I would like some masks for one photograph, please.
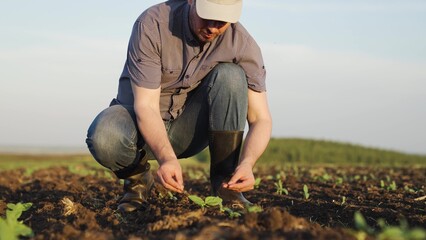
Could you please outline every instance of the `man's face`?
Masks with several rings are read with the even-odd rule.
[[[223,34],[230,25],[230,23],[219,21],[209,20],[200,18],[197,14],[195,4],[195,0],[191,1],[191,0],[189,2],[191,6],[190,11],[189,18],[189,22],[192,33],[196,36],[201,43],[211,42],[220,35]]]

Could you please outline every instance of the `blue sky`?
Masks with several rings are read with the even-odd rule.
[[[346,1],[323,1],[245,0],[243,14],[241,21],[261,46],[268,73],[267,86],[274,123],[273,133],[274,137],[299,137],[340,141],[413,153],[426,153],[426,2],[410,0]],[[133,22],[142,11],[151,5],[162,1],[79,1],[40,1],[2,0],[0,15],[0,100],[0,146],[84,146],[85,132],[92,119],[103,109],[116,94],[117,82],[123,66],[127,44]]]

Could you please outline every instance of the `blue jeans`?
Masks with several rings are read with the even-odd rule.
[[[247,91],[248,87],[245,73],[238,65],[230,63],[220,63],[202,80],[202,83],[189,95],[183,112],[177,119],[164,121],[170,142],[178,158],[185,158],[195,155],[208,146],[208,131],[243,131],[246,122],[248,102]],[[101,165],[114,171],[121,171],[134,168],[141,160],[142,154],[145,159],[156,159],[145,142],[138,129],[136,121],[136,116],[132,105],[123,105],[113,102],[110,107],[102,111],[94,120],[88,130],[86,142],[91,154]]]

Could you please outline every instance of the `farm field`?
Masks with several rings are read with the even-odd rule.
[[[30,171],[22,166],[0,171],[0,216],[5,216],[8,203],[31,202],[32,206],[19,218],[26,225],[32,229],[34,234],[31,239],[226,239],[425,239],[426,213],[426,202],[422,197],[426,195],[426,168],[422,166],[403,166],[395,167],[373,166],[344,166],[324,164],[276,164],[272,165],[260,164],[255,168],[255,175],[258,179],[258,186],[252,191],[246,193],[246,197],[257,206],[250,208],[233,205],[199,207],[186,194],[172,194],[157,187],[152,190],[148,209],[125,215],[116,212],[117,200],[122,195],[122,182],[103,169],[93,166],[92,162],[81,160],[76,164],[57,166],[47,166]],[[184,164],[185,188],[187,192],[203,199],[209,196],[208,171],[206,164]]]

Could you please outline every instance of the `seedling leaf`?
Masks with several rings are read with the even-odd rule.
[[[219,206],[221,205],[223,200],[219,197],[211,196],[207,196],[205,200],[205,204],[209,206]]]
[[[6,212],[6,216],[8,220],[16,220],[21,216],[22,212],[28,210],[32,205],[32,203],[27,203],[21,204],[23,203],[12,204],[14,203],[11,203],[7,204],[7,206],[8,210]]]
[[[16,225],[15,228],[15,232],[22,236],[29,236],[33,235],[33,232],[31,228],[25,225],[21,222],[18,222],[21,224]]]
[[[365,232],[369,234],[372,234],[374,231],[367,223],[365,219],[362,214],[358,211],[356,211],[354,215],[354,219],[355,225],[357,229]]]
[[[260,184],[262,180],[259,176],[258,178],[255,179],[254,188],[257,188],[255,189],[259,188]]]
[[[18,218],[21,216],[22,212],[28,210],[32,205],[32,203],[19,203],[15,204],[9,203],[7,206],[6,214],[6,218],[0,218],[0,239],[8,239],[15,240],[20,236],[33,237],[33,231],[21,221],[18,221]]]
[[[195,195],[189,195],[188,198],[198,205],[200,206],[204,206],[205,204],[204,200],[201,198]]]
[[[232,220],[232,218],[236,218],[241,216],[241,213],[237,212],[238,211],[233,211],[233,210],[227,207],[223,208],[223,210],[227,213],[228,213],[229,216]]]
[[[303,187],[303,191],[305,199],[309,199],[310,194],[309,194],[308,190],[308,186],[305,184]]]
[[[257,205],[252,205],[254,206],[249,206],[247,209],[248,212],[253,213],[258,213],[263,211],[262,207]]]

